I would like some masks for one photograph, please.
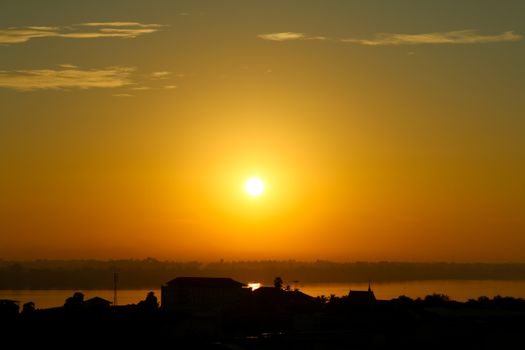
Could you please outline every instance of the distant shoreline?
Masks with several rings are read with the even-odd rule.
[[[416,281],[438,281],[442,280],[465,281],[473,280],[480,281],[525,281],[525,263],[414,263],[392,262],[350,262],[346,263],[323,261],[310,262],[292,261],[248,261],[207,263],[195,262],[169,262],[149,258],[142,260],[73,260],[69,261],[45,260],[18,262],[0,260],[0,290],[66,290],[75,289],[96,290],[113,288],[113,273],[119,273],[119,288],[133,290],[148,288],[158,288],[167,281],[178,276],[191,276],[230,277],[243,282],[259,282],[269,286],[277,275],[283,278],[285,284],[304,283],[364,283],[371,280],[375,283],[400,283]]]
[[[374,286],[382,286],[396,284],[434,282],[525,282],[525,278],[519,279],[429,279],[407,280],[382,280],[378,281],[374,280]],[[1,287],[0,291],[71,291],[75,290],[94,291],[104,291],[113,290],[113,288],[105,288],[82,286],[84,287],[59,287],[25,288],[9,288]],[[365,285],[367,281],[350,281],[313,281],[303,282],[302,285],[314,286],[321,285],[335,285],[348,284]],[[132,291],[155,290],[160,290],[161,285],[147,285],[143,286],[127,287],[119,288],[122,290]],[[270,286],[270,283],[264,285]]]

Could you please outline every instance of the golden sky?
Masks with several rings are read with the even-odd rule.
[[[48,1],[6,0],[0,10],[0,259],[153,257],[176,260],[291,259],[442,261],[525,261],[525,29],[523,0],[408,1],[201,0],[183,1],[141,0]],[[244,189],[245,181],[254,175],[264,180],[265,192],[259,197],[248,196]]]

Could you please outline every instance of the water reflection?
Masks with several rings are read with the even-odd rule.
[[[451,299],[462,301],[481,296],[492,297],[498,295],[525,298],[525,281],[502,281],[486,280],[480,281],[448,280],[432,281],[420,281],[385,283],[372,283],[372,288],[378,299],[392,299],[404,294],[412,298],[423,297],[432,293],[447,294]],[[45,308],[62,306],[66,298],[70,297],[75,291],[71,290],[0,290],[0,299],[18,300],[21,304],[31,301],[35,302],[37,308]],[[332,293],[337,296],[347,295],[350,289],[355,290],[364,290],[368,289],[368,283],[300,283],[296,286],[304,293],[314,296],[324,295],[329,297]],[[119,305],[135,304],[144,299],[148,292],[154,291],[156,295],[160,295],[160,289],[141,289],[139,290],[120,290],[118,295]],[[113,290],[82,290],[87,299],[97,296],[113,301]],[[260,283],[250,283],[249,286],[253,289],[260,287]]]

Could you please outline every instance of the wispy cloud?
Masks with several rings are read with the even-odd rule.
[[[166,71],[157,71],[159,72],[155,72],[151,73],[151,77],[157,79],[166,79],[173,73]]]
[[[469,30],[412,34],[380,33],[370,39],[348,38],[329,38],[322,36],[315,36],[297,32],[282,32],[257,35],[259,38],[264,40],[281,42],[285,41],[304,40],[327,40],[339,42],[371,46],[402,45],[433,44],[471,44],[520,41],[524,37],[511,31],[504,32],[500,34],[486,35],[480,34],[478,30]]]
[[[305,38],[305,34],[303,33],[291,32],[278,32],[276,33],[262,34],[258,35],[258,37],[264,40],[273,41],[287,41],[300,40],[304,40]]]
[[[146,24],[135,22],[90,22],[64,27],[42,26],[12,27],[5,29],[0,29],[0,44],[10,44],[23,43],[36,38],[48,38],[52,37],[82,39],[101,38],[135,38],[139,36],[156,32],[164,25],[156,24]]]
[[[151,90],[152,88],[148,86],[139,86],[131,88],[131,90],[138,91],[142,91]]]
[[[69,69],[74,69],[78,68],[78,66],[71,64],[60,64],[59,67]]]
[[[40,30],[45,31],[50,31],[57,30],[61,29],[59,27],[47,26],[29,26],[28,29]]]
[[[459,31],[439,32],[416,34],[402,34],[382,33],[377,35],[371,39],[360,39],[350,38],[340,40],[343,42],[353,43],[370,46],[391,45],[405,45],[428,44],[471,44],[486,43],[507,42],[518,41],[522,39],[522,35],[516,34],[512,31],[508,31],[500,34],[488,35],[479,34],[479,30],[461,30]]]
[[[27,27],[25,28],[11,28],[0,30],[0,44],[8,44],[23,43],[35,38],[48,37],[54,37],[58,36],[58,31],[54,29],[43,27]]]
[[[61,69],[42,69],[30,70],[0,71],[0,88],[7,88],[22,91],[42,90],[51,89],[80,89],[103,88],[116,88],[134,84],[129,75],[134,71],[134,68],[126,67],[110,67],[99,69],[95,69],[83,70],[79,68],[65,67],[62,64]]]
[[[159,28],[164,26],[165,25],[155,24],[147,24],[136,22],[86,22],[88,23],[83,23],[79,24],[82,26],[95,27],[131,27],[152,28]]]

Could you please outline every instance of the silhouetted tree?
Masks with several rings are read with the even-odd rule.
[[[33,313],[35,310],[35,303],[30,301],[24,304],[23,305],[22,313],[23,315],[27,315]]]
[[[64,307],[71,308],[76,308],[81,307],[84,301],[84,294],[80,292],[75,292],[72,297],[67,298],[65,302]]]
[[[407,296],[403,295],[402,295],[397,298],[391,300],[401,304],[409,304],[413,303],[413,299]]]
[[[150,291],[147,295],[145,299],[145,300],[139,302],[138,306],[145,309],[150,310],[155,310],[159,308],[159,305],[158,300],[153,291]]]
[[[450,300],[448,296],[444,294],[438,294],[436,293],[431,295],[427,295],[424,300],[425,304],[428,306],[441,306],[450,301]]]
[[[490,302],[490,298],[486,296],[481,296],[480,297],[479,296],[477,300],[479,303],[483,303],[486,304]]]
[[[283,283],[283,281],[281,277],[276,277],[274,280],[274,287],[278,289],[282,289]]]
[[[338,299],[335,294],[330,294],[329,301],[330,303],[334,303],[338,301],[339,297]]]
[[[316,299],[317,302],[323,305],[326,304],[328,299],[327,299],[325,295],[320,295],[322,296],[317,296]]]

